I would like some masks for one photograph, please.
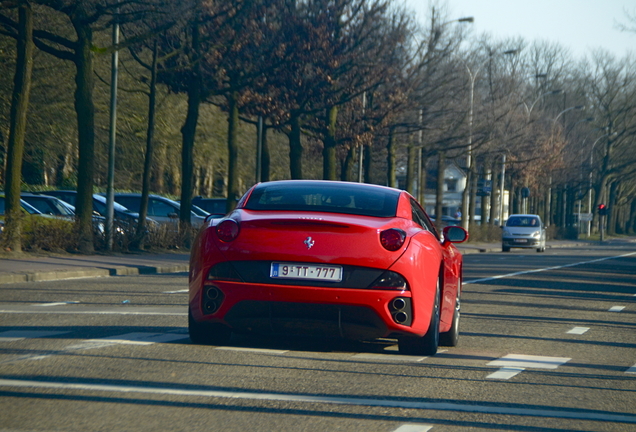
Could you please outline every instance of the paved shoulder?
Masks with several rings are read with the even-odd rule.
[[[187,272],[189,263],[189,253],[163,253],[159,254],[145,253],[140,254],[86,255],[73,254],[52,256],[43,256],[28,254],[15,257],[11,256],[3,256],[0,260],[0,284],[25,282],[26,281],[42,281],[89,277],[102,277],[107,276]]]

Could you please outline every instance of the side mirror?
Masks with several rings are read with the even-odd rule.
[[[171,213],[169,213],[168,216],[170,219],[178,219],[179,217],[179,215],[175,212]]]
[[[457,243],[461,243],[465,241],[470,237],[467,231],[461,227],[457,226],[448,226],[443,229],[444,242]]]

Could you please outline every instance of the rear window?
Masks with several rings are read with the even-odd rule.
[[[506,226],[511,227],[538,227],[541,225],[539,217],[521,216],[512,216],[507,220]]]
[[[262,184],[256,187],[245,204],[245,208],[251,210],[265,210],[304,211],[338,213],[377,217],[395,217],[397,205],[400,194],[398,190],[379,188],[367,186],[361,184],[313,183],[305,184],[301,181],[297,183],[272,183]]]

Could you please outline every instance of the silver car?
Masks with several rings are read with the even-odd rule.
[[[541,219],[538,215],[526,214],[515,214],[510,215],[502,231],[502,252],[509,252],[511,248],[536,248],[536,252],[544,252],[546,248],[546,231]]]

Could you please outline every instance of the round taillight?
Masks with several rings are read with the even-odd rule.
[[[386,249],[390,251],[395,251],[401,248],[406,238],[406,233],[399,229],[389,229],[384,231],[380,235],[380,239],[382,246]]]
[[[235,220],[231,219],[227,219],[217,224],[216,231],[217,235],[221,241],[226,242],[230,242],[236,239],[239,233],[239,225]]]

